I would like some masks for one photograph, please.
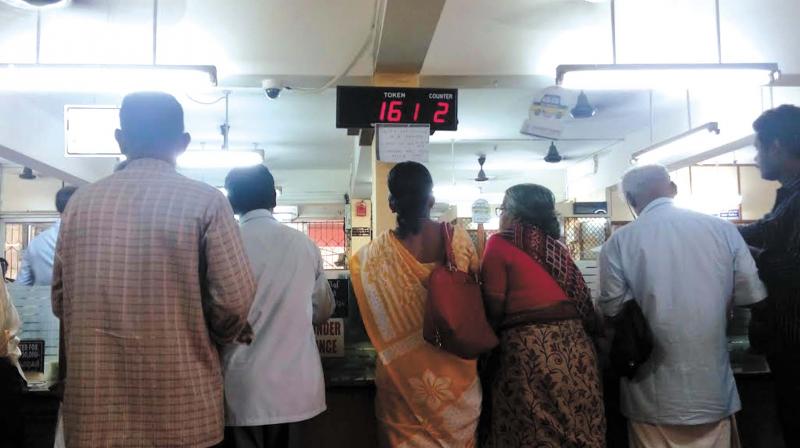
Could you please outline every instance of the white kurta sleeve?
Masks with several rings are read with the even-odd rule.
[[[735,305],[740,306],[745,306],[754,304],[766,298],[767,294],[765,286],[759,278],[757,266],[752,256],[749,248],[741,235],[733,226],[729,226],[727,233],[728,239],[734,258],[734,285],[733,300]]]
[[[605,316],[615,316],[621,309],[624,302],[633,296],[627,283],[623,272],[620,248],[618,243],[618,239],[613,236],[603,246],[600,256],[599,263],[600,291],[600,296],[598,300],[598,305]]]

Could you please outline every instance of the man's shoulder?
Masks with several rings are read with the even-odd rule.
[[[155,186],[173,191],[183,197],[194,197],[210,201],[224,196],[218,189],[204,182],[191,179],[177,172],[169,172],[149,173],[148,179],[141,179],[133,178],[123,170],[112,174],[91,184],[80,187],[71,198],[70,202],[78,202],[97,195],[106,195],[109,189],[114,189],[126,184],[134,183],[143,189]]]

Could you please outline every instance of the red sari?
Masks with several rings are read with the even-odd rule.
[[[501,343],[494,355],[495,369],[488,380],[491,393],[490,419],[486,447],[603,447],[605,443],[605,425],[601,385],[596,352],[587,330],[595,328],[595,315],[588,288],[564,245],[535,227],[519,225],[513,234],[495,236],[487,246],[482,271],[487,306],[494,321],[501,322]]]

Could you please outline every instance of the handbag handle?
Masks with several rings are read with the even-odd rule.
[[[443,243],[445,250],[445,264],[451,272],[457,270],[457,266],[452,246],[452,240],[450,227],[451,227],[449,223],[444,222],[441,225]]]

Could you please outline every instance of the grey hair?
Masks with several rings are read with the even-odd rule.
[[[670,178],[669,173],[664,166],[654,164],[634,167],[628,170],[623,177],[620,183],[619,189],[625,199],[630,196],[635,197],[645,192],[659,181],[670,182]]]

